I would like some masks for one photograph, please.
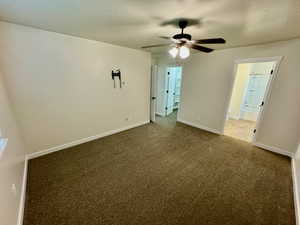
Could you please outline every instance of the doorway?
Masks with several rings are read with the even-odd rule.
[[[159,67],[160,66],[152,66],[151,91],[151,111],[150,113],[152,122],[155,122],[157,117],[159,117],[162,119],[167,117],[170,120],[174,120],[176,123],[177,117],[177,112],[179,108],[180,102],[181,87],[182,73],[182,66],[166,66],[168,67],[163,66]]]
[[[179,108],[180,100],[181,82],[182,76],[182,67],[167,67],[167,74],[166,78],[167,80],[166,85],[167,83],[166,94],[166,100],[165,115],[167,116],[174,112],[178,113],[177,112],[178,108]]]
[[[261,120],[265,106],[267,102],[267,99],[270,93],[272,82],[277,72],[281,58],[275,57],[270,58],[241,60],[235,63],[235,78],[233,84],[232,92],[224,124],[223,134],[229,136],[249,142],[254,142],[259,128],[259,123]]]

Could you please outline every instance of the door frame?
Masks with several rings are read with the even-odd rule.
[[[168,112],[169,96],[170,92],[169,88],[170,82],[170,75],[171,75],[169,71],[170,70],[168,69],[173,67],[167,66],[166,69],[165,84],[165,116],[168,116]],[[172,110],[173,112],[173,109]]]
[[[276,62],[276,66],[273,70],[273,74],[269,80],[264,95],[263,100],[264,104],[263,107],[260,107],[255,127],[256,132],[254,133],[253,134],[251,142],[255,144],[257,140],[257,137],[260,131],[261,125],[261,121],[263,121],[264,117],[264,112],[267,107],[268,107],[269,101],[274,83],[275,78],[276,79],[280,65],[281,61],[282,63],[283,56],[277,56],[273,57],[266,57],[250,58],[238,59],[234,61],[232,77],[231,78],[230,92],[228,95],[226,102],[226,106],[224,114],[223,122],[223,126],[221,134],[225,135],[224,134],[224,131],[226,123],[227,117],[229,111],[230,103],[232,97],[234,85],[236,80],[236,75],[238,67],[239,64],[248,63],[252,63],[269,62],[273,61]]]
[[[151,65],[151,78],[150,97],[150,121],[155,122],[156,113],[157,103],[157,79],[158,69],[158,65],[154,64],[155,65]]]

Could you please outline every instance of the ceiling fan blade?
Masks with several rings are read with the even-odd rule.
[[[212,38],[210,39],[205,39],[195,40],[195,43],[202,44],[223,44],[227,42],[222,38]]]
[[[209,48],[197,45],[193,45],[195,44],[191,45],[191,48],[204,52],[209,53],[215,50],[210,48]]]
[[[171,44],[159,44],[155,45],[152,45],[140,47],[144,49],[148,48],[159,47],[168,46]]]
[[[160,38],[169,40],[173,37],[164,36],[159,36]]]

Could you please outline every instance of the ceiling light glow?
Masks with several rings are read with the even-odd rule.
[[[174,58],[177,56],[178,52],[178,48],[177,47],[173,47],[173,48],[169,50],[169,54]]]
[[[180,46],[179,53],[180,58],[184,59],[188,57],[189,57],[190,53],[189,47],[188,49],[186,46],[182,46],[181,48]]]

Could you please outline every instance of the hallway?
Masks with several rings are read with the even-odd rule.
[[[167,116],[163,117],[158,115],[156,115],[156,119],[155,123],[157,123],[161,125],[173,127],[176,125],[178,110],[174,110],[172,113]]]
[[[252,141],[253,131],[255,128],[256,123],[254,121],[246,120],[242,120],[228,119],[226,122],[226,124],[224,130],[224,135],[230,136],[235,138],[249,142],[251,142]]]

